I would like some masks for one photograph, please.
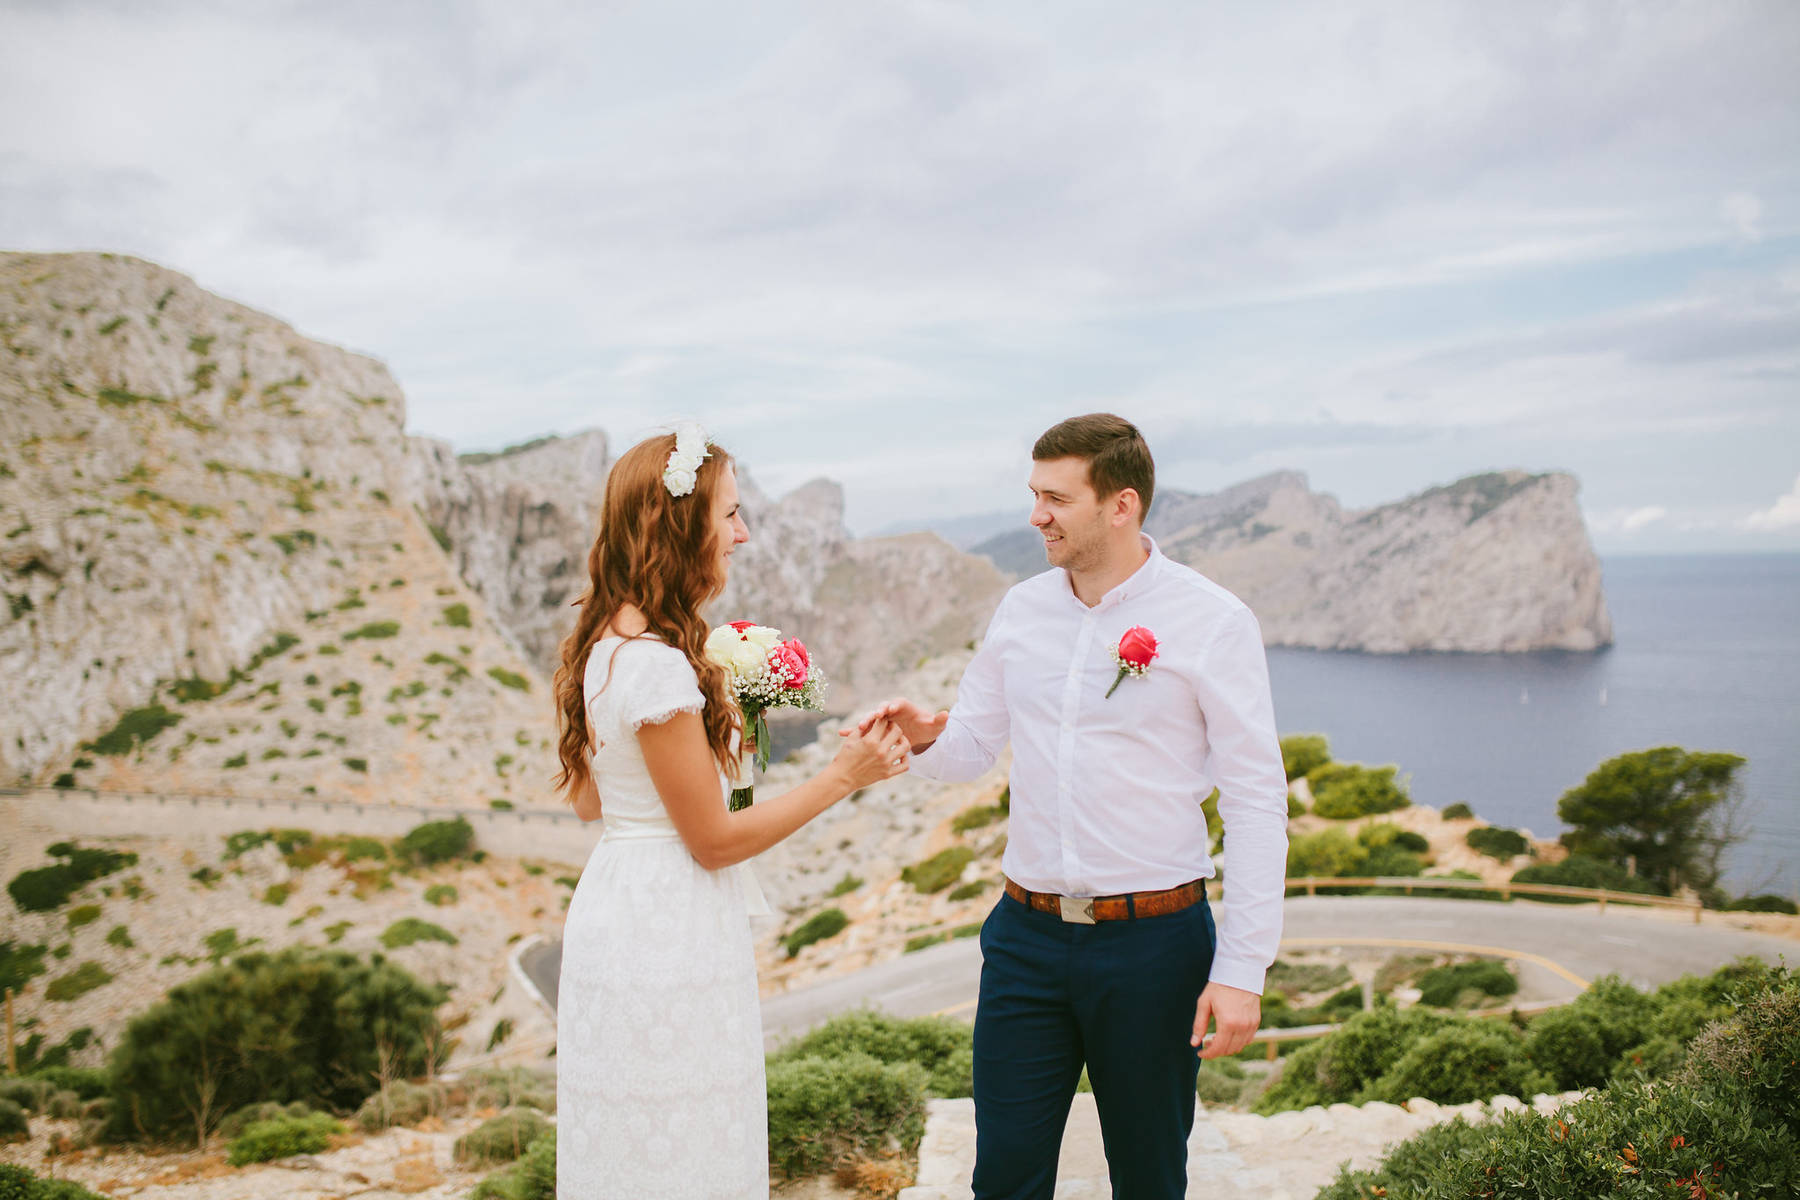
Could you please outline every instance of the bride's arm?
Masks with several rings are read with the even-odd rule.
[[[680,712],[663,722],[641,726],[637,735],[652,780],[680,836],[697,862],[713,871],[755,856],[793,833],[832,804],[859,789],[907,770],[906,736],[888,722],[877,725],[866,734],[847,738],[825,770],[788,792],[732,814],[723,806],[717,765],[707,743],[701,717],[698,713]]]
[[[586,823],[602,818],[602,802],[597,790],[597,785],[590,771],[582,782],[575,787],[572,797],[572,807],[575,814]]]

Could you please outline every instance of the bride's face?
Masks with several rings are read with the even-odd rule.
[[[727,465],[721,476],[713,498],[711,520],[712,533],[711,546],[717,558],[718,575],[721,582],[728,578],[731,555],[737,546],[748,540],[748,531],[740,511],[739,493],[733,466]]]

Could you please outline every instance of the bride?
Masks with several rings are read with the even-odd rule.
[[[747,915],[768,910],[745,863],[850,793],[907,770],[906,738],[887,722],[846,741],[824,771],[783,795],[728,813],[728,779],[741,743],[742,723],[723,670],[701,654],[707,631],[700,609],[723,589],[734,548],[747,540],[731,457],[691,425],[642,442],[620,457],[606,482],[599,533],[588,557],[590,584],[555,678],[562,771],[557,781],[585,821],[604,816],[603,834],[587,861],[567,912],[558,991],[558,1200],[765,1200],[768,1194],[766,1099],[756,971]]]

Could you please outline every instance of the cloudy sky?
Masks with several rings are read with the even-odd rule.
[[[1,0],[0,248],[128,251],[389,364],[408,395],[410,429],[474,450],[598,426],[623,444],[674,418],[698,418],[777,493],[822,473],[845,482],[854,529],[1024,506],[1029,442],[1062,415],[1106,408],[1146,428],[1164,485],[1207,491],[1275,468],[1296,467],[1351,506],[1377,503],[1484,468],[1575,471],[1596,539],[1606,552],[1800,547],[1800,4],[1768,3],[881,3],[205,2]]]

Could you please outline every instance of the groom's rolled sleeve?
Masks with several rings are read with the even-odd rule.
[[[1267,970],[1277,954],[1281,934],[1287,846],[1287,783],[1273,714],[1266,655],[1256,620],[1247,607],[1230,613],[1204,656],[1198,697],[1206,727],[1209,772],[1220,792],[1218,806],[1226,839],[1228,896],[1210,977],[1211,981],[1261,994]]]
[[[1010,737],[1010,720],[1005,701],[1003,661],[1000,642],[1008,598],[1004,598],[991,619],[983,643],[963,673],[944,733],[928,748],[912,757],[909,773],[941,782],[964,782],[978,778],[992,767]]]

